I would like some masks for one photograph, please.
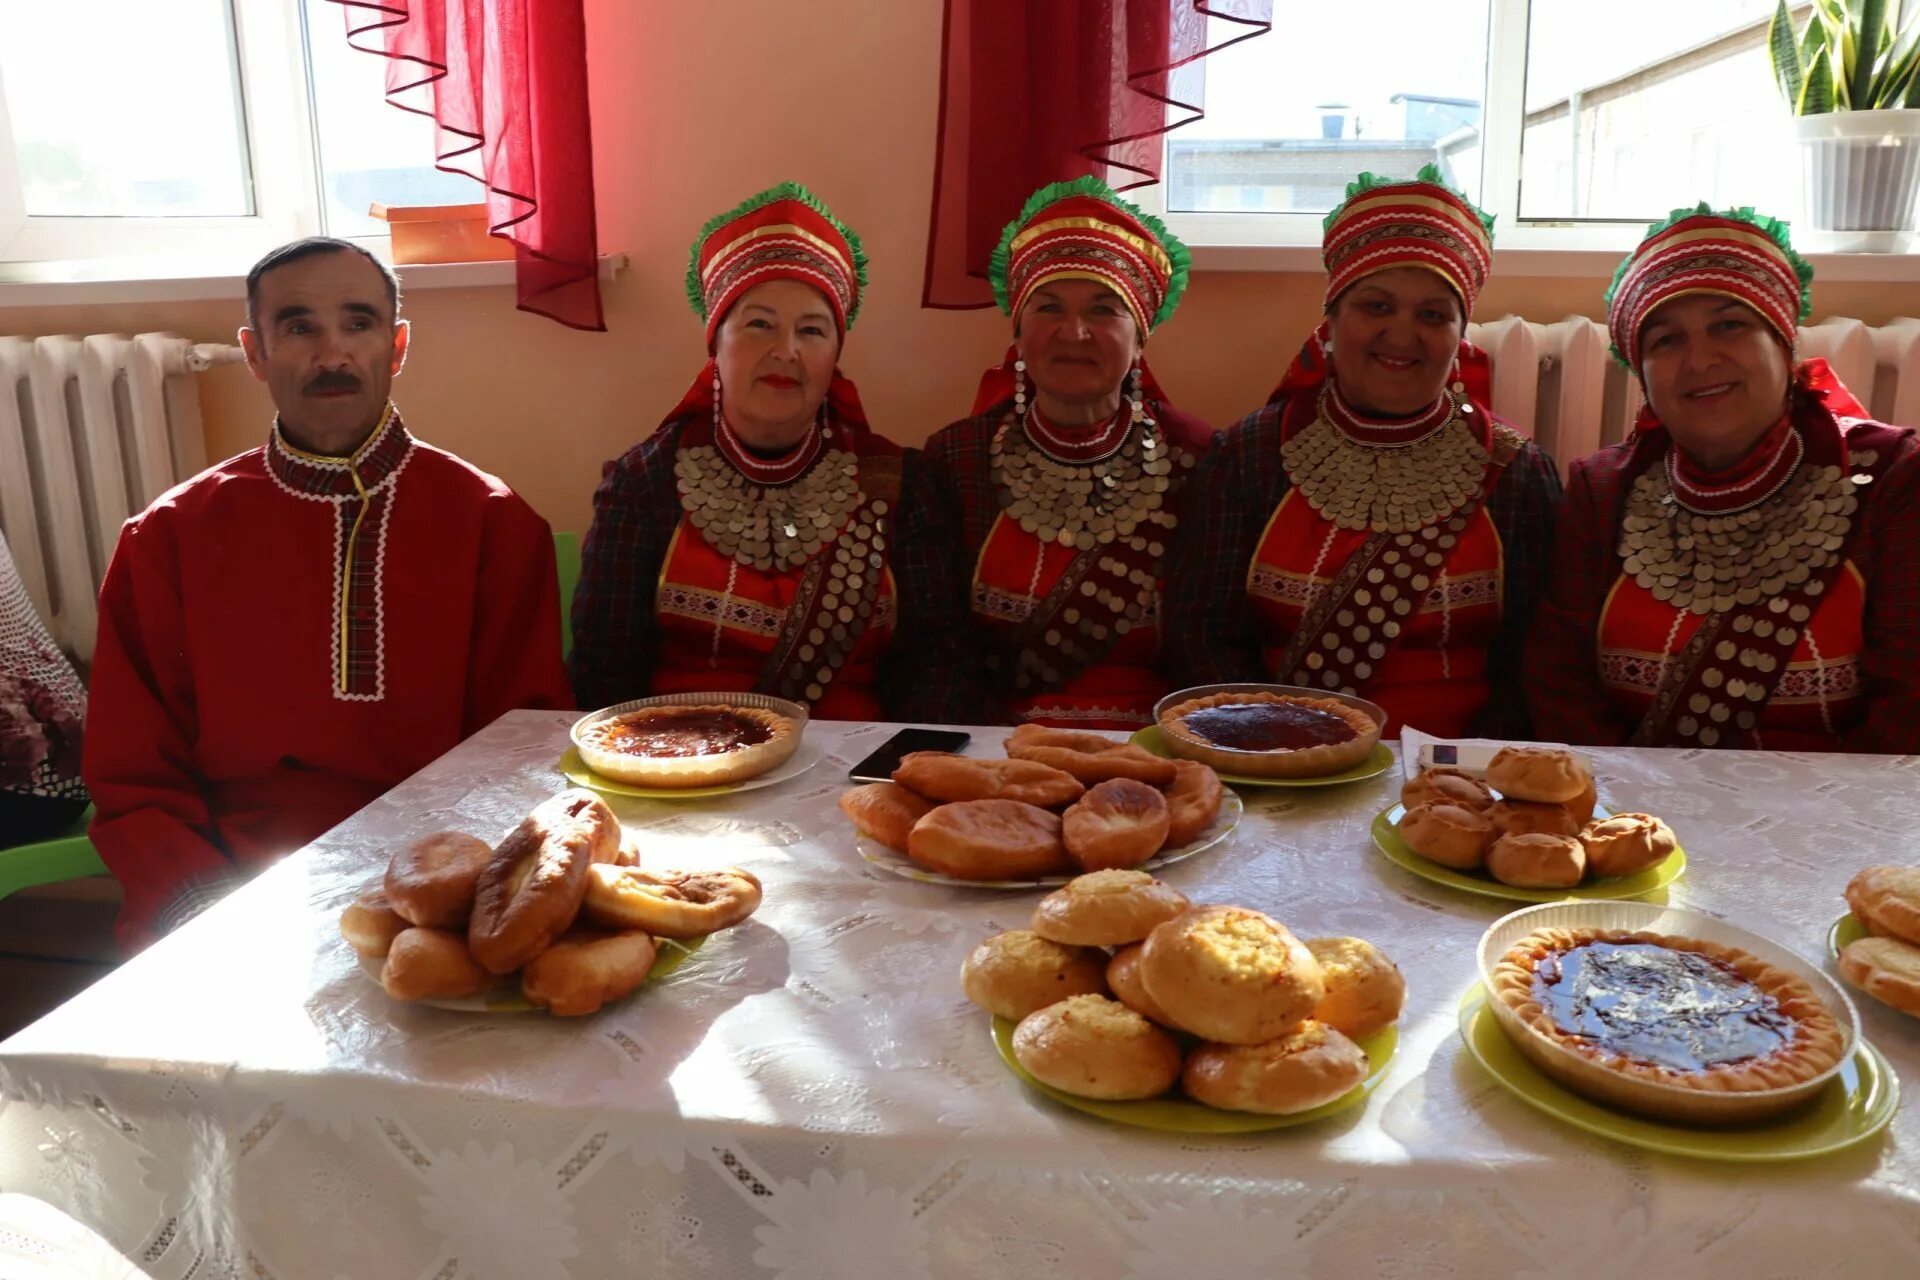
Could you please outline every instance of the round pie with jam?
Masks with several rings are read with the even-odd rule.
[[[792,755],[800,739],[799,727],[791,718],[766,708],[720,704],[660,705],[640,708],[584,726],[575,737],[585,765],[599,775],[633,785],[664,788],[706,787],[746,781],[779,766]]]
[[[1493,969],[1493,995],[1539,1041],[1574,1055],[1585,1068],[1566,1073],[1522,1038],[1517,1047],[1565,1083],[1604,1101],[1685,1121],[1708,1122],[1733,1118],[1726,1109],[1690,1104],[1686,1095],[1725,1095],[1787,1090],[1819,1079],[1838,1063],[1847,1044],[1840,1023],[1807,981],[1734,947],[1687,937],[1617,930],[1546,928],[1529,934],[1511,947]],[[1638,1085],[1666,1086],[1649,1092]],[[1625,1087],[1611,1088],[1607,1076]]]
[[[1169,752],[1204,763],[1221,773],[1257,777],[1294,778],[1316,777],[1351,769],[1366,760],[1378,742],[1383,727],[1364,711],[1336,699],[1263,692],[1235,692],[1209,695],[1178,703],[1163,711],[1159,726]]]

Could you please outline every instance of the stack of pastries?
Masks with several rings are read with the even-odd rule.
[[[388,995],[401,1000],[458,999],[479,995],[518,970],[521,990],[529,1003],[562,1016],[587,1015],[635,990],[649,975],[660,940],[698,937],[737,924],[752,914],[762,900],[760,882],[747,871],[653,872],[641,870],[636,846],[623,839],[618,819],[596,794],[576,788],[538,805],[497,847],[462,832],[441,832],[418,839],[393,854],[380,887],[345,908],[340,931],[358,955],[381,963],[380,980]]]
[[[1021,725],[1006,740],[1007,759],[967,757],[945,752],[914,752],[905,757],[890,782],[862,785],[843,794],[839,804],[860,832],[930,871],[965,880],[1011,880],[1097,870],[1138,868],[1163,850],[1190,844],[1216,820],[1224,795],[1218,774],[1202,763],[1164,758],[1095,733]]]
[[[1193,906],[1179,891],[1138,870],[1101,870],[1078,877],[1040,901],[1028,929],[1006,932],[980,943],[962,967],[967,998],[995,1015],[1019,1023],[1012,1039],[1015,1058],[1036,1080],[1069,1094],[1105,1100],[1148,1100],[1179,1086],[1194,1102],[1226,1110],[1286,1115],[1314,1109],[1343,1096],[1368,1078],[1370,1062],[1357,1043],[1396,1022],[1404,1002],[1405,982],[1395,965],[1365,940],[1347,937],[1302,940],[1262,912],[1239,906]]]
[[[1679,847],[1673,832],[1661,819],[1644,813],[1623,813],[1595,820],[1596,790],[1589,771],[1578,756],[1564,749],[1530,745],[1505,747],[1489,761],[1484,781],[1452,767],[1430,767],[1403,785],[1399,834],[1411,851],[1456,871],[1481,871],[1501,883],[1523,888],[1556,889],[1575,887],[1587,879],[1633,875],[1663,861]]]
[[[1851,911],[1870,935],[1850,942],[1839,954],[1840,974],[1852,985],[1881,1002],[1910,1015],[1920,1017],[1920,867],[1876,866],[1863,869],[1849,883],[1844,894]]]

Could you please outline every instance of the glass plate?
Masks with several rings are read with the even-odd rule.
[[[903,854],[863,834],[856,834],[855,847],[862,859],[902,877],[922,882],[973,888],[1021,889],[1064,885],[1075,876],[1066,874],[1019,880],[972,880],[949,876],[920,867]],[[1243,802],[1231,790],[1223,790],[1221,808],[1213,824],[1194,841],[1180,848],[1164,850],[1137,868],[1149,872],[1196,855],[1224,841],[1238,825],[1244,811]]]
[[[537,1012],[542,1011],[524,998],[516,973],[504,977],[495,987],[474,996],[454,999],[433,998],[401,1002],[463,1012],[510,1014]],[[701,949],[711,934],[688,939],[656,939],[657,954],[646,980],[633,994],[638,994],[655,982],[679,969],[693,954]],[[382,965],[380,957],[359,956],[360,966],[378,986]]]
[[[1544,903],[1572,899],[1615,899],[1644,897],[1679,879],[1687,867],[1685,849],[1679,846],[1666,860],[1631,876],[1594,879],[1568,889],[1532,889],[1504,884],[1482,873],[1463,872],[1447,868],[1411,851],[1399,834],[1397,824],[1405,812],[1405,805],[1396,802],[1376,816],[1371,827],[1374,845],[1394,864],[1424,879],[1471,893],[1517,901]],[[1612,816],[1605,806],[1595,805],[1595,818]]]
[[[1503,1086],[1527,1104],[1580,1129],[1632,1145],[1669,1154],[1721,1161],[1764,1162],[1796,1160],[1830,1154],[1868,1139],[1886,1127],[1899,1105],[1899,1080],[1887,1060],[1863,1038],[1853,1058],[1807,1108],[1768,1123],[1722,1129],[1691,1128],[1619,1112],[1581,1097],[1547,1077],[1510,1043],[1488,1006],[1484,987],[1476,982],[1459,1007],[1459,1028],[1470,1054]]]
[[[807,771],[826,755],[826,748],[822,743],[803,738],[793,754],[779,766],[760,776],[736,783],[715,786],[686,788],[653,788],[624,783],[598,775],[586,766],[577,748],[570,746],[555,766],[571,783],[606,794],[642,799],[679,800],[716,797],[772,786]]]
[[[1377,743],[1368,757],[1360,764],[1342,772],[1314,777],[1298,778],[1264,778],[1218,772],[1222,781],[1235,786],[1270,787],[1321,787],[1368,779],[1385,772],[1394,765],[1394,757],[1386,743]],[[1151,725],[1132,733],[1129,741],[1162,758],[1177,758],[1166,747],[1163,734],[1157,725]]]
[[[1144,1101],[1113,1101],[1078,1097],[1039,1082],[1024,1069],[1014,1055],[1012,1042],[1017,1023],[997,1016],[992,1019],[992,1039],[1002,1060],[1027,1086],[1066,1107],[1118,1123],[1171,1132],[1202,1134],[1231,1134],[1263,1131],[1308,1124],[1344,1110],[1363,1100],[1379,1080],[1397,1051],[1398,1031],[1394,1026],[1357,1043],[1368,1056],[1370,1069],[1367,1079],[1344,1095],[1320,1107],[1291,1115],[1274,1115],[1218,1110],[1174,1094]]]
[[[1856,940],[1869,936],[1869,932],[1861,921],[1849,911],[1838,918],[1828,932],[1827,943],[1830,956],[1837,961],[1845,947]]]

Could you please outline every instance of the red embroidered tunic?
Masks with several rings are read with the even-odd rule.
[[[276,429],[265,446],[224,462],[162,495],[122,531],[103,586],[83,772],[98,809],[91,840],[126,891],[117,933],[128,948],[143,946],[172,922],[162,916],[192,893],[306,844],[509,709],[571,706],[561,661],[553,545],[547,524],[500,480],[410,436],[393,413],[351,460],[317,458],[289,448]]]
[[[1878,454],[1879,475],[1855,489],[1859,503],[1842,565],[1811,610],[1798,602],[1776,620],[1800,632],[1778,682],[1747,733],[1723,725],[1719,744],[1768,750],[1920,751],[1920,451],[1911,430],[1833,414],[1816,399],[1800,394],[1789,434],[1802,440],[1834,434],[1843,443],[1835,457],[1807,458],[1815,465]],[[1628,742],[1650,710],[1656,690],[1705,621],[1701,615],[1663,601],[1626,571],[1619,553],[1621,527],[1635,479],[1667,459],[1670,439],[1658,425],[1573,464],[1559,532],[1554,576],[1528,656],[1528,692],[1536,725],[1543,737],[1577,744],[1614,745]],[[1780,440],[1757,447],[1745,470],[1763,470],[1799,441]],[[1745,680],[1737,663],[1728,663],[1729,683]],[[1736,639],[1743,645],[1752,628],[1736,621]],[[1740,483],[1743,470],[1719,478],[1723,485]]]
[[[1157,577],[1153,612],[1114,639],[1100,659],[1053,687],[1022,697],[1012,685],[1008,641],[1049,596],[1080,553],[1076,548],[1043,541],[999,508],[991,475],[990,443],[1011,410],[1005,404],[944,429],[929,440],[919,461],[903,518],[914,532],[902,543],[904,589],[915,640],[902,646],[922,657],[909,699],[913,718],[947,723],[1026,722],[1069,727],[1133,730],[1149,723],[1155,702],[1174,688],[1164,669],[1158,600],[1165,576]],[[1158,404],[1151,411],[1170,447],[1199,458],[1211,448],[1217,433],[1194,417]],[[1178,528],[1155,532],[1161,566],[1180,532]],[[1186,509],[1186,489],[1171,493],[1165,508],[1179,518]]]
[[[713,444],[711,419],[696,413],[664,427],[609,466],[595,498],[595,516],[583,555],[583,575],[575,597],[573,675],[582,706],[603,706],[653,694],[696,691],[774,691],[768,665],[798,619],[793,613],[810,568],[825,579],[818,607],[832,597],[835,622],[827,626],[814,609],[792,645],[792,663],[821,662],[845,640],[852,646],[836,672],[820,684],[817,698],[800,687],[792,691],[822,719],[885,719],[879,685],[895,621],[895,596],[885,532],[877,529],[867,508],[859,508],[830,530],[811,560],[785,569],[757,569],[722,551],[685,513],[674,483],[678,451]],[[830,448],[847,448],[868,468],[898,461],[903,451],[883,436],[835,420]],[[851,563],[856,539],[863,548],[858,566]]]

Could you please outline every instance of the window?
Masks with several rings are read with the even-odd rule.
[[[434,124],[384,102],[385,60],[346,45],[344,9],[325,0],[0,0],[0,262],[87,259],[193,260],[226,266],[299,235],[384,236],[384,226],[367,216],[368,204],[455,204],[484,198],[479,183],[433,169]]]
[[[1322,218],[1360,171],[1408,177],[1429,162],[1498,218],[1502,245],[1624,248],[1648,223],[1695,201],[1751,205],[1792,218],[1799,207],[1799,166],[1791,117],[1774,86],[1765,36],[1774,0],[1374,0],[1366,5],[1291,7],[1269,34],[1213,55],[1207,62],[1207,117],[1168,134],[1166,183],[1138,192],[1170,216],[1174,229],[1195,244],[1318,244]],[[1789,1],[1797,20],[1807,6]]]

